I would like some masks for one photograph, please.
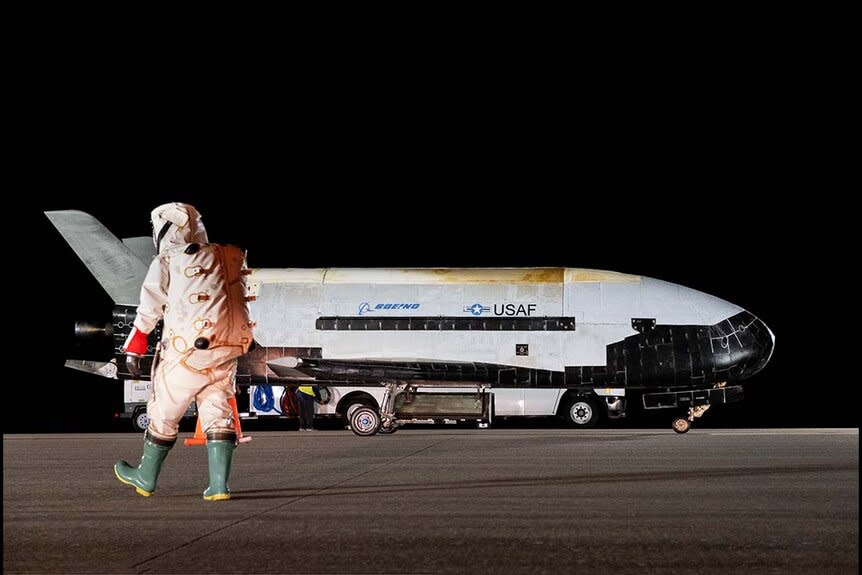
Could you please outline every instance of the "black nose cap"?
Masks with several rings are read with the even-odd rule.
[[[752,373],[756,373],[764,368],[770,360],[774,351],[775,343],[775,337],[773,333],[762,320],[756,319],[749,328],[754,333],[752,345],[757,349],[755,355],[757,359],[751,367]]]
[[[748,378],[762,370],[767,364],[771,358],[774,350],[775,338],[773,333],[763,321],[748,312],[743,312],[728,321],[733,329],[733,337],[737,339],[739,346],[734,358],[732,371],[737,378],[742,379]]]

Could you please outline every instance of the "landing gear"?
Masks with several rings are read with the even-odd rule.
[[[477,421],[482,426],[487,427],[492,396],[487,391],[487,385],[478,383],[476,393],[458,391],[448,392],[423,393],[417,390],[421,385],[402,382],[383,383],[384,391],[379,410],[364,405],[356,407],[352,412],[348,411],[351,429],[356,435],[365,436],[377,434],[394,434],[403,424],[414,423],[444,423],[453,424],[458,422]],[[593,404],[585,404],[580,409],[585,422],[592,418],[595,412]],[[439,387],[461,387],[458,383],[438,382]]]
[[[376,434],[380,429],[381,421],[379,416],[376,411],[371,408],[362,406],[354,410],[350,418],[350,424],[352,432],[359,436],[370,436]]]
[[[360,397],[361,398],[350,399],[347,407],[343,409],[344,417],[344,423],[346,428],[350,429],[352,414],[358,409],[364,407],[377,411],[376,405],[371,404],[373,400]]]
[[[379,412],[371,407],[362,405],[355,408],[351,407],[352,411],[348,411],[351,430],[358,436],[370,436],[378,433],[383,434],[392,434],[397,430],[398,424],[394,412],[394,400],[399,384],[387,383],[385,389]]]
[[[688,416],[679,416],[674,419],[672,423],[672,429],[676,432],[680,434],[688,432],[694,419],[701,417],[710,407],[709,403],[705,405],[697,406],[688,408]]]
[[[691,428],[691,424],[687,418],[680,416],[674,419],[672,423],[672,429],[676,432],[681,434],[686,432]]]
[[[393,434],[398,428],[398,423],[395,416],[395,397],[399,388],[398,384],[392,383],[386,383],[385,389],[381,404],[380,412],[381,420],[381,427],[380,432],[384,434]]]

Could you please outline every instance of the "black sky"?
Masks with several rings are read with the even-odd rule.
[[[5,405],[4,429],[86,429],[100,426],[121,392],[108,381],[76,375],[62,368],[74,320],[107,318],[112,302],[43,215],[43,210],[78,209],[92,213],[120,237],[150,234],[150,209],[168,200],[192,203],[201,211],[212,241],[243,246],[252,267],[401,266],[564,266],[606,269],[650,276],[692,287],[731,301],[761,317],[778,336],[774,359],[750,387],[739,422],[785,425],[856,425],[856,416],[836,386],[856,370],[842,326],[848,325],[845,245],[836,232],[839,208],[798,149],[804,139],[782,113],[784,106],[768,107],[766,100],[725,100],[706,109],[699,98],[630,107],[619,94],[577,115],[562,96],[538,106],[537,101],[493,100],[458,110],[457,102],[413,109],[408,98],[367,108],[338,106],[332,96],[305,109],[281,110],[272,94],[258,106],[235,108],[224,118],[213,103],[116,98],[47,110],[19,146],[29,152],[15,193],[30,205],[23,218],[28,242],[18,256],[25,294],[14,311],[31,330],[22,346],[29,359],[18,369]]]

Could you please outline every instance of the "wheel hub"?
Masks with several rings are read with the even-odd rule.
[[[374,423],[373,418],[367,415],[363,415],[362,417],[358,418],[357,423],[360,430],[361,431],[365,432],[369,431],[373,429]]]
[[[593,413],[591,406],[585,402],[578,402],[572,405],[571,412],[572,420],[578,424],[586,424],[591,420]]]

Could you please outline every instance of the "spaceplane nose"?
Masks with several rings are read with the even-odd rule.
[[[742,371],[745,377],[753,375],[762,370],[770,360],[773,354],[775,346],[775,336],[771,329],[761,319],[752,316],[753,320],[744,329],[740,336],[744,348],[747,352],[747,357],[742,366]]]
[[[743,311],[710,327],[710,336],[712,341],[713,357],[717,370],[727,370],[731,379],[741,380],[750,377],[763,369],[770,360],[774,351],[775,335],[762,320],[747,311]]]

